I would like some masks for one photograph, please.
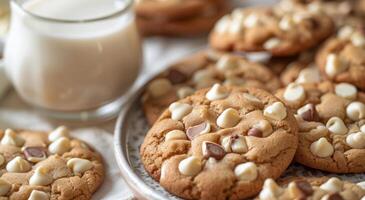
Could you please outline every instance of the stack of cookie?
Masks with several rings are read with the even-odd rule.
[[[154,35],[177,36],[193,36],[208,33],[213,27],[216,21],[230,10],[230,5],[228,1],[224,0],[138,0],[135,7],[137,18],[137,24],[142,34],[146,36]]]
[[[357,2],[341,1],[325,1],[283,0],[273,7],[262,7],[240,8],[221,18],[217,23],[209,38],[212,49],[202,51],[177,63],[148,83],[142,99],[144,111],[151,127],[141,147],[141,158],[147,172],[167,190],[173,194],[186,199],[243,199],[255,197],[264,200],[298,199],[331,200],[337,199],[352,200],[365,199],[365,183],[357,184],[330,177],[296,177],[284,178],[286,169],[294,162],[322,173],[352,174],[365,172],[365,33],[362,26],[363,18],[355,13]],[[271,55],[271,60],[263,63],[251,62],[245,55],[253,52],[262,52]],[[338,14],[334,15],[334,8],[340,8]]]

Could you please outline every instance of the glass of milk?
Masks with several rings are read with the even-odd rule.
[[[25,101],[42,111],[56,118],[82,120],[110,118],[116,114],[121,106],[122,96],[133,84],[138,75],[142,62],[142,53],[139,35],[137,31],[132,5],[132,0],[11,0],[11,6],[12,18],[4,55],[6,72],[18,93]]]

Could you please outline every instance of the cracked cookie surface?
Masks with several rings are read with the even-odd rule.
[[[70,137],[68,131],[65,127],[60,127],[48,134],[46,132],[26,131],[15,131],[8,129],[4,131],[0,130],[0,159],[1,163],[0,192],[0,196],[10,200],[74,200],[86,200],[91,199],[92,195],[102,183],[104,175],[102,160],[99,154],[90,149],[84,142]]]
[[[311,10],[307,5],[293,7],[293,9],[287,9],[279,4],[272,7],[254,7],[234,10],[231,14],[225,16],[218,21],[210,36],[210,45],[214,48],[225,51],[268,51],[274,56],[288,56],[297,54],[315,46],[331,34],[334,27],[332,19],[319,10]]]
[[[297,126],[293,114],[274,96],[263,90],[251,88],[230,87],[217,84],[211,88],[199,90],[194,94],[172,104],[163,113],[146,135],[140,151],[142,161],[147,172],[165,188],[170,192],[185,199],[241,199],[254,196],[259,192],[266,178],[278,178],[292,161],[297,145]]]
[[[223,54],[208,50],[193,55],[171,66],[167,71],[162,73],[148,84],[143,96],[143,109],[150,124],[157,120],[162,111],[175,101],[191,94],[197,89],[209,87],[216,83],[222,83],[225,85],[232,85],[254,87],[261,88],[266,90],[273,91],[280,87],[280,82],[277,77],[270,72],[266,67],[256,63],[250,62],[243,58],[238,56]]]
[[[303,84],[291,83],[285,88],[278,91],[277,96],[282,100],[296,113],[296,117],[299,127],[299,146],[295,157],[297,162],[307,166],[329,172],[340,173],[358,173],[365,172],[365,94],[357,90],[355,86],[347,83],[333,84],[327,81],[315,84]]]
[[[359,183],[355,183],[344,181],[334,177],[333,178],[325,177],[291,177],[279,180],[277,184],[273,179],[267,179],[264,184],[264,186],[258,197],[255,199],[259,200],[276,199],[285,200],[300,199],[323,200],[361,200],[365,193],[365,189],[364,182]]]

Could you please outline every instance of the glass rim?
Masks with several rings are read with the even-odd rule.
[[[42,16],[31,12],[25,9],[24,8],[21,3],[17,0],[11,0],[11,4],[16,6],[18,8],[25,14],[40,20],[51,22],[72,24],[85,23],[96,22],[109,19],[114,18],[123,14],[128,11],[131,7],[133,3],[133,0],[124,0],[126,1],[126,5],[116,11],[111,13],[104,16],[93,18],[80,19],[76,20],[64,19],[48,17]]]

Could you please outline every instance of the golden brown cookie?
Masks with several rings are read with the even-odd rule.
[[[146,36],[158,35],[173,36],[194,36],[203,34],[209,32],[212,28],[217,20],[225,14],[230,10],[230,3],[224,0],[218,0],[201,3],[201,0],[196,0],[204,5],[200,10],[195,13],[191,10],[187,12],[188,11],[180,11],[185,14],[183,15],[178,12],[173,12],[173,9],[168,12],[160,12],[156,13],[156,16],[152,17],[151,16],[147,17],[144,15],[137,16],[137,24],[141,33]],[[176,15],[172,20],[170,11]],[[178,4],[185,4],[185,1],[183,1]],[[169,16],[162,17],[166,14]],[[189,14],[192,16],[185,16]]]
[[[361,89],[365,89],[365,35],[362,29],[350,26],[345,26],[339,30],[336,36],[328,40],[323,46],[317,54],[316,58],[316,62],[322,73],[326,78],[332,81],[337,82],[347,82],[353,84]]]
[[[209,87],[216,83],[223,83],[226,85],[234,85],[254,87],[265,89],[270,91],[274,91],[280,87],[280,81],[265,67],[259,64],[251,62],[239,56],[227,54],[223,54],[209,50],[205,50],[197,53],[184,59],[171,67],[153,80],[148,84],[143,96],[143,108],[149,122],[151,125],[157,119],[164,109],[165,109],[172,103],[191,94],[197,89]]]
[[[210,36],[210,45],[216,49],[226,51],[268,51],[274,56],[288,56],[297,54],[317,45],[332,33],[334,26],[330,17],[320,11],[312,10],[307,6],[296,6],[289,10],[283,8],[278,5],[271,7],[254,7],[234,10],[231,14],[225,16],[218,21]]]
[[[356,184],[351,182],[341,180],[335,177],[331,178],[327,177],[292,177],[281,180],[278,180],[279,184],[272,179],[267,179],[264,184],[264,186],[258,197],[255,199],[260,200],[278,199],[283,200],[305,199],[318,200],[361,200],[364,195],[365,197],[365,189],[362,185],[363,183]]]
[[[198,91],[193,95],[172,104],[166,109],[147,134],[141,148],[141,158],[146,171],[169,192],[185,199],[214,199],[221,200],[230,199],[234,200],[247,198],[257,194],[266,178],[277,178],[281,175],[291,162],[295,153],[297,145],[297,126],[293,114],[276,97],[261,89],[237,87],[227,87],[217,84],[211,88]]]
[[[15,131],[8,129],[4,131],[0,130],[0,164],[1,168],[0,187],[0,196],[10,200],[37,200],[60,199],[68,200],[77,199],[91,199],[92,195],[102,183],[104,175],[102,160],[99,154],[90,149],[84,142],[70,137],[68,130],[64,127],[60,127],[50,133],[31,131]]]
[[[296,161],[309,167],[329,172],[340,173],[361,173],[365,171],[365,94],[357,90],[355,86],[347,83],[333,84],[329,82],[323,82],[316,84],[300,84],[294,83],[290,84],[285,88],[278,91],[277,96],[282,100],[296,113],[296,117],[299,127],[299,146],[296,155]]]

